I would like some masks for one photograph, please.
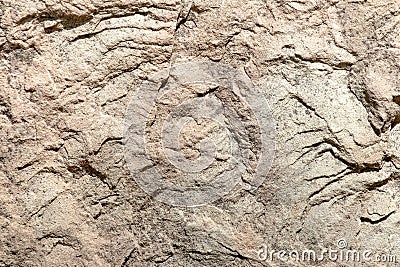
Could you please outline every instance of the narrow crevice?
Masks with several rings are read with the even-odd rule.
[[[388,214],[376,220],[370,219],[372,218],[364,217],[360,217],[360,221],[363,223],[368,223],[374,225],[378,224],[388,219],[391,215],[395,213],[395,211],[393,211]]]

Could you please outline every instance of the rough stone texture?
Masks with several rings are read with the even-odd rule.
[[[241,1],[227,0],[206,1],[140,0],[109,1],[91,0],[78,1],[70,0],[1,0],[0,5],[0,247],[0,266],[310,266],[308,262],[267,262],[258,260],[257,252],[262,244],[278,249],[316,249],[335,246],[338,239],[345,239],[351,248],[400,256],[399,170],[400,158],[400,2],[396,0],[375,1],[303,0]],[[129,175],[124,158],[123,138],[124,117],[127,106],[137,87],[152,74],[177,63],[201,60],[225,63],[245,71],[253,83],[264,90],[276,122],[276,154],[273,167],[261,187],[253,193],[242,190],[235,191],[217,202],[197,208],[178,208],[159,203],[143,192]],[[324,261],[317,266],[338,266],[339,263]],[[360,266],[351,262],[343,262],[341,266]],[[368,263],[363,266],[387,266],[379,263]]]

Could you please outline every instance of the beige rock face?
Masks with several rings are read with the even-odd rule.
[[[400,2],[396,0],[374,1],[301,0],[243,1],[229,0],[204,1],[144,0],[104,1],[2,0],[0,6],[0,266],[371,266],[397,266],[394,257],[400,262],[399,200],[400,132]],[[170,181],[187,185],[203,184],[231,168],[229,138],[240,140],[242,136],[232,136],[236,126],[229,127],[214,120],[227,121],[229,116],[192,120],[183,127],[177,137],[184,159],[193,160],[202,156],[202,140],[208,138],[216,143],[216,169],[201,171],[189,181],[182,178],[163,153],[162,136],[157,134],[174,105],[190,98],[216,98],[237,111],[249,135],[245,141],[250,160],[244,166],[245,171],[234,188],[217,200],[198,207],[172,206],[156,200],[157,195],[150,196],[139,186],[127,164],[124,132],[129,103],[143,83],[162,70],[171,71],[159,87],[168,86],[173,77],[171,69],[187,62],[219,63],[236,68],[262,93],[258,106],[268,103],[271,117],[274,121],[274,160],[271,167],[262,165],[257,168],[265,171],[262,184],[255,190],[249,181],[255,161],[260,159],[262,123],[257,127],[255,116],[239,99],[209,85],[187,86],[177,95],[163,95],[148,121],[147,144],[147,151],[158,171]],[[371,261],[331,259],[327,256],[320,261],[270,258],[259,252],[263,249],[294,251],[315,250],[318,257],[324,248],[371,251]],[[251,96],[252,91],[244,91],[241,100]]]

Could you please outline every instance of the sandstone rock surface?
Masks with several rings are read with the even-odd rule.
[[[396,0],[301,0],[258,0],[243,2],[231,0],[127,0],[119,1],[82,0],[1,0],[0,8],[0,266],[352,266],[361,266],[360,262],[323,260],[322,262],[261,260],[258,253],[262,244],[276,250],[321,250],[327,247],[337,247],[337,240],[346,240],[348,249],[369,250],[376,255],[395,255],[400,262],[400,186],[400,2]],[[258,190],[248,190],[245,183],[217,201],[198,207],[175,207],[157,201],[143,191],[131,176],[124,155],[125,114],[136,89],[152,75],[181,63],[198,61],[223,63],[242,71],[263,93],[275,122],[275,153],[273,165]],[[225,161],[227,135],[216,124],[200,120],[182,130],[183,150],[187,158],[199,157],[199,141],[208,135],[219,142],[219,161]],[[371,261],[362,266],[397,266],[397,264]],[[153,133],[154,155],[158,155],[158,137]],[[187,90],[195,96],[203,93]]]

